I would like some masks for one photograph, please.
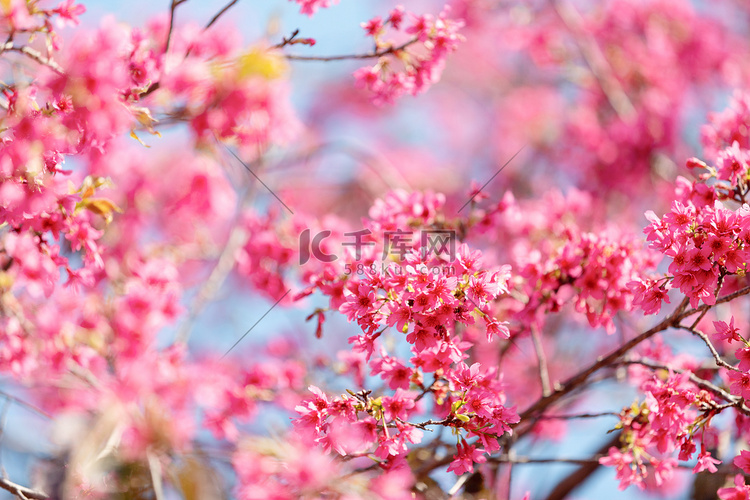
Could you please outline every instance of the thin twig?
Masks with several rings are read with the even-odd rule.
[[[295,29],[291,34],[289,37],[283,37],[281,42],[277,44],[272,46],[271,48],[280,49],[292,43],[299,33],[300,31],[299,29]]]
[[[595,372],[611,364],[634,347],[654,335],[671,327],[677,326],[679,317],[688,303],[687,296],[669,317],[665,318],[658,324],[622,345],[607,355],[599,358],[592,364],[568,379],[548,396],[544,396],[534,403],[520,415],[520,423],[534,415],[542,412],[547,408],[585,382]]]
[[[11,493],[22,499],[39,500],[46,500],[50,497],[40,490],[36,490],[14,483],[9,480],[4,478],[0,478],[0,488],[10,492]]]
[[[17,404],[47,418],[52,419],[52,415],[37,407],[15,396],[4,391],[0,390],[0,396]]]
[[[631,121],[637,115],[637,111],[617,79],[609,63],[592,35],[586,32],[583,19],[575,7],[565,0],[549,0],[563,23],[569,30],[585,61],[613,109],[623,121]]]
[[[213,17],[204,28],[205,31],[210,28],[213,24],[217,22],[220,17],[240,0],[232,0],[227,4],[215,15]]]
[[[747,286],[734,292],[719,298],[717,298],[715,303],[710,305],[708,304],[704,304],[698,307],[690,309],[681,313],[677,318],[680,321],[685,318],[697,313],[701,313],[719,304],[728,302],[745,295],[750,294],[750,286]]]
[[[188,0],[172,0],[170,10],[170,15],[169,26],[165,46],[164,52],[165,58],[168,53],[169,49],[174,26],[175,16],[176,10],[178,6],[187,1]]]
[[[238,0],[232,0],[215,14],[209,22],[204,26],[203,30],[205,31],[209,29],[213,24],[217,22],[219,18],[238,2]],[[190,55],[195,44],[191,43],[186,52],[184,58],[187,59]]]
[[[543,396],[549,396],[552,391],[551,382],[549,376],[547,362],[543,347],[538,330],[535,326],[531,326],[531,335],[538,362],[539,377],[541,382]]]
[[[12,41],[10,41],[0,46],[0,52],[17,52],[22,54],[38,63],[48,67],[60,75],[64,74],[64,70],[60,65],[50,58],[44,56],[39,52],[27,46],[15,46]]]
[[[678,328],[688,331],[702,339],[709,349],[717,365],[727,369],[739,372],[740,370],[733,366],[723,360],[710,340],[706,334],[695,328],[691,327],[682,326],[678,326]]]
[[[619,413],[615,412],[602,412],[598,413],[588,413],[568,415],[542,415],[537,418],[543,420],[561,419],[559,420],[586,419],[597,418],[607,416],[612,416],[619,417]]]
[[[418,38],[416,37],[398,46],[363,54],[353,54],[333,56],[302,56],[298,55],[284,54],[284,57],[290,60],[305,61],[327,61],[350,60],[378,58],[389,54],[393,54],[403,50],[409,46],[417,42]]]
[[[690,371],[689,379],[697,386],[713,393],[731,404],[729,406],[734,406],[742,413],[750,416],[750,409],[744,404],[743,399],[728,392],[709,381],[699,377]],[[619,363],[625,365],[641,365],[655,370],[659,369],[673,372],[681,375],[686,370],[681,370],[667,365],[661,364],[646,360],[627,360]],[[721,407],[715,408],[720,409]]]

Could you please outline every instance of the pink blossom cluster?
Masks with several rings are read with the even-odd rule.
[[[509,46],[522,48],[537,64],[541,83],[552,72],[560,78],[573,79],[580,91],[567,99],[566,110],[528,134],[534,136],[544,129],[561,131],[549,147],[555,165],[565,166],[568,175],[575,177],[577,186],[593,190],[603,189],[633,194],[660,177],[670,181],[673,176],[669,159],[684,153],[681,135],[682,113],[691,109],[695,95],[710,96],[710,89],[719,84],[737,86],[745,77],[738,67],[737,58],[746,57],[746,48],[731,49],[736,43],[742,45],[737,33],[727,29],[718,16],[707,15],[692,2],[677,0],[651,0],[640,2],[623,0],[590,4],[567,0],[555,9],[530,9],[526,11],[533,22],[521,23],[510,13],[504,24],[487,26],[494,18],[483,18],[479,12],[476,21],[486,31],[476,44],[487,44],[502,26]],[[569,71],[572,66],[576,68],[574,77]]]
[[[338,0],[292,0],[300,5],[300,13],[305,14],[312,17],[319,8],[328,8],[333,4],[338,2]]]
[[[260,499],[264,498],[291,499],[309,497],[346,498],[367,498],[387,500],[408,500],[413,498],[411,489],[414,480],[410,472],[404,468],[377,474],[352,474],[353,467],[327,456],[319,449],[296,439],[277,441],[260,438],[246,438],[239,446],[232,458],[232,464],[237,473],[240,484],[238,491],[239,499]]]
[[[613,228],[601,228],[587,217],[594,205],[590,195],[573,189],[566,197],[557,192],[548,193],[543,203],[517,201],[510,192],[499,202],[486,208],[477,208],[472,215],[479,220],[475,228],[488,238],[506,241],[510,250],[511,262],[522,279],[517,289],[525,296],[523,307],[514,316],[526,328],[543,326],[546,314],[559,312],[567,304],[573,304],[576,312],[583,314],[592,327],[604,326],[608,333],[614,332],[613,319],[618,312],[632,310],[634,303],[640,300],[640,294],[633,291],[630,284],[634,280],[649,276],[650,270],[655,268],[657,254],[644,250],[637,239]]]
[[[421,388],[421,394],[399,387],[389,396],[372,397],[369,390],[330,399],[316,386],[309,387],[314,396],[295,408],[301,416],[294,421],[295,429],[309,443],[315,442],[328,452],[333,451],[343,456],[359,456],[372,452],[380,461],[380,466],[387,470],[402,469],[411,444],[419,445],[423,438],[423,429],[438,425],[450,428],[461,438],[448,470],[458,475],[474,471],[474,465],[486,462],[486,455],[501,450],[499,440],[503,435],[512,433],[512,425],[518,423],[519,418],[514,409],[505,406],[505,397],[495,369],[483,369],[478,362],[469,367],[463,362],[445,369],[443,376],[437,376],[431,386],[425,387],[421,380],[413,379],[412,384]],[[412,418],[425,412],[420,400],[430,391],[435,398],[437,420],[427,420],[423,422],[410,422]],[[380,365],[387,363],[387,358],[373,364]],[[476,437],[471,444],[466,440]]]
[[[198,30],[193,27],[186,27],[172,34],[170,53],[165,56],[158,75],[149,75],[144,70],[150,66],[137,62],[138,77],[150,83],[149,94],[153,93],[148,102],[157,110],[166,104],[166,111],[178,113],[173,118],[188,122],[199,144],[210,144],[220,141],[236,144],[246,159],[252,159],[272,144],[283,143],[292,139],[298,134],[300,126],[289,104],[289,90],[285,82],[288,70],[283,57],[262,44],[249,48],[241,46],[239,34],[234,31]],[[142,44],[152,50],[159,49],[168,29],[166,23],[151,23]],[[158,92],[153,87],[158,82]]]
[[[642,294],[641,305],[648,314],[658,312],[662,301],[666,299],[665,292],[671,288],[677,288],[689,298],[692,306],[697,307],[700,302],[710,305],[715,303],[721,281],[727,276],[744,275],[750,254],[748,254],[748,226],[750,222],[750,212],[745,205],[736,210],[728,209],[719,199],[718,185],[709,185],[703,182],[690,183],[684,179],[678,190],[678,198],[672,204],[671,210],[660,219],[650,210],[646,215],[651,223],[645,230],[650,246],[671,259],[667,276],[661,280],[652,280],[638,285]]]
[[[271,212],[263,215],[246,213],[242,223],[243,230],[248,234],[247,240],[236,256],[237,273],[244,278],[248,279],[251,286],[266,294],[274,301],[279,300],[286,294],[290,287],[284,275],[290,270],[293,259],[298,256],[298,247],[297,234],[289,234],[284,230],[286,225],[280,223],[279,214]]]
[[[336,262],[325,265],[319,273],[310,275],[312,286],[303,296],[317,289],[330,297],[330,305],[359,325],[362,333],[349,339],[355,353],[360,352],[368,363],[372,374],[384,380],[393,395],[375,398],[364,392],[330,400],[316,387],[311,388],[316,397],[296,409],[302,415],[295,425],[307,438],[341,454],[362,453],[370,447],[375,447],[374,453],[391,468],[393,460],[401,461],[410,444],[420,443],[423,423],[409,423],[409,418],[420,409],[414,403],[417,389],[432,396],[434,404],[438,405],[439,424],[461,430],[466,434],[450,469],[460,474],[485,460],[483,454],[498,451],[498,438],[511,430],[510,425],[519,421],[514,411],[504,406],[505,400],[495,370],[482,368],[478,362],[470,367],[463,362],[465,350],[472,344],[461,340],[455,325],[476,325],[485,332],[488,342],[496,337],[507,338],[509,334],[506,324],[495,318],[491,303],[508,290],[509,265],[485,271],[481,266],[481,252],[470,250],[466,244],[459,244],[455,255],[427,252],[416,237],[402,259],[383,246],[383,235],[397,231],[426,232],[435,227],[451,227],[443,214],[445,198],[440,194],[395,191],[376,201],[370,211],[370,219],[364,221],[370,240],[359,260],[354,252],[348,253],[344,262],[363,264],[363,274],[341,275],[333,270],[347,264]],[[379,340],[390,327],[409,347],[413,356],[407,361],[387,353]],[[392,259],[384,272],[370,270],[384,249]],[[426,373],[434,373],[434,382],[430,385],[424,381]],[[468,438],[477,438],[476,442],[468,443]]]
[[[736,90],[729,106],[722,111],[710,113],[708,119],[709,123],[701,128],[701,140],[706,156],[711,159],[716,159],[727,146],[733,146],[735,142],[740,150],[750,150],[750,94]],[[726,176],[721,176],[725,181],[730,179]]]
[[[8,0],[2,4],[2,17],[0,21],[0,32],[13,35],[39,33],[49,36],[55,45],[59,43],[58,37],[55,31],[55,27],[63,27],[68,24],[75,25],[79,24],[78,17],[87,11],[84,5],[75,3],[75,0],[63,0],[53,8],[44,8],[36,3],[31,3],[24,0]]]
[[[671,477],[678,462],[671,456],[679,446],[679,460],[686,461],[692,458],[696,451],[695,438],[701,441],[701,451],[693,473],[705,470],[716,472],[716,465],[722,462],[712,457],[705,444],[709,437],[716,439],[710,426],[716,404],[708,392],[698,390],[690,380],[690,371],[684,371],[680,374],[671,373],[665,378],[654,376],[642,383],[641,390],[647,395],[644,403],[622,410],[620,423],[615,427],[621,433],[620,440],[622,447],[611,447],[607,456],[599,460],[601,464],[615,468],[617,478],[620,482],[620,489],[624,489],[633,484],[644,490],[644,480],[652,473],[658,486]]]
[[[509,337],[507,326],[492,315],[490,305],[500,295],[508,291],[507,283],[510,277],[509,265],[489,270],[482,269],[481,252],[472,250],[465,244],[456,244],[455,255],[449,255],[444,248],[435,253],[420,236],[412,238],[410,246],[401,261],[384,247],[386,233],[398,231],[423,234],[431,229],[448,228],[440,211],[445,197],[431,193],[414,193],[410,195],[397,191],[388,194],[384,201],[376,201],[370,212],[371,221],[364,221],[369,239],[360,256],[352,251],[345,262],[363,265],[363,275],[338,276],[333,263],[309,278],[313,285],[305,293],[317,288],[330,297],[331,308],[335,308],[359,325],[363,334],[350,340],[370,357],[375,350],[375,341],[381,335],[380,326],[395,327],[413,347],[415,364],[431,372],[462,360],[452,330],[445,326],[454,323],[473,324],[479,319],[486,329],[487,338]],[[381,255],[388,255],[396,265],[387,267],[384,273],[371,271],[371,267]]]
[[[426,14],[419,16],[406,11],[401,5],[390,12],[385,21],[379,16],[361,24],[368,36],[373,38],[376,54],[380,54],[376,65],[359,68],[354,74],[357,85],[369,91],[375,104],[391,104],[399,97],[405,94],[417,95],[424,92],[440,79],[448,55],[455,50],[463,38],[458,32],[463,25],[463,21],[449,18],[450,11],[447,6],[437,17]],[[391,39],[384,39],[388,33],[401,40],[406,35],[410,35],[406,42],[399,43]]]

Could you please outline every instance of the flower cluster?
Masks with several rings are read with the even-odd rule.
[[[78,17],[86,12],[85,5],[76,4],[74,0],[63,0],[55,7],[46,9],[36,3],[32,3],[21,0],[8,0],[1,5],[0,30],[4,35],[11,34],[16,36],[20,34],[40,34],[49,38],[54,46],[59,47],[59,37],[53,28],[79,24]]]
[[[363,266],[363,276],[336,275],[330,266],[309,278],[313,285],[305,294],[317,288],[330,297],[331,307],[335,307],[351,321],[356,321],[364,333],[351,339],[356,349],[365,351],[369,359],[375,349],[375,341],[382,333],[381,327],[395,327],[398,332],[405,334],[415,356],[411,361],[426,371],[432,372],[458,362],[462,359],[454,324],[461,323],[467,325],[480,321],[484,325],[488,339],[497,336],[507,338],[509,334],[506,324],[495,318],[490,306],[497,297],[508,291],[507,283],[510,277],[510,266],[502,266],[489,270],[482,269],[481,253],[453,240],[447,242],[455,247],[452,255],[449,247],[429,248],[432,241],[425,237],[432,228],[448,231],[448,238],[456,238],[456,229],[450,231],[441,210],[445,198],[431,193],[415,193],[411,195],[397,191],[388,194],[383,201],[376,201],[370,212],[371,221],[366,221],[367,247],[349,255],[345,263]],[[399,233],[418,233],[402,250],[401,255],[396,255],[386,235]],[[391,264],[382,273],[373,271],[372,267],[380,255],[379,249]]]
[[[463,25],[462,21],[450,18],[447,6],[436,18],[427,14],[418,16],[405,11],[403,7],[399,6],[392,10],[385,21],[380,17],[376,17],[362,25],[368,36],[372,37],[375,44],[375,52],[382,55],[376,64],[358,69],[354,74],[358,86],[367,89],[372,95],[373,102],[377,104],[390,104],[404,94],[416,95],[425,91],[440,79],[448,55],[455,50],[463,38],[458,32]],[[399,39],[405,34],[412,37],[400,44],[392,39],[385,39],[389,27]]]
[[[653,280],[644,284],[644,292],[649,298],[642,301],[645,310],[656,313],[659,308],[657,302],[669,288],[677,288],[689,298],[692,306],[697,307],[700,302],[711,305],[715,303],[721,278],[728,275],[744,275],[750,254],[749,242],[750,212],[745,206],[734,212],[718,201],[709,205],[694,202],[691,198],[702,189],[694,185],[681,200],[674,200],[670,211],[661,218],[650,211],[646,214],[651,223],[645,230],[650,246],[670,258],[669,273],[665,280]],[[698,184],[709,193],[713,191],[704,184]]]
[[[292,0],[300,5],[300,13],[305,14],[312,17],[319,8],[326,8],[330,7],[332,3],[337,3],[338,0]]]
[[[576,311],[584,315],[592,327],[604,326],[608,333],[614,332],[613,318],[619,311],[630,311],[641,296],[633,290],[630,282],[647,277],[656,264],[656,253],[644,251],[637,239],[617,230],[596,225],[587,216],[593,208],[592,198],[585,193],[573,190],[566,196],[553,192],[548,194],[542,204],[518,201],[508,192],[499,203],[486,208],[477,208],[471,216],[477,219],[476,230],[492,241],[504,242],[510,250],[509,259],[522,280],[518,289],[526,298],[524,307],[514,315],[525,329],[543,326],[547,313],[560,311],[567,304],[573,304]]]
[[[368,232],[367,246],[360,252],[349,252],[342,263],[334,262],[323,265],[318,272],[310,274],[311,287],[303,295],[318,289],[330,298],[330,305],[359,325],[363,333],[349,339],[355,352],[360,352],[369,363],[371,374],[384,380],[394,395],[374,398],[367,392],[330,400],[317,388],[311,388],[316,397],[296,409],[302,416],[295,425],[310,439],[342,454],[358,452],[374,447],[376,456],[391,463],[408,452],[408,443],[419,443],[425,423],[408,423],[409,417],[420,409],[413,402],[428,394],[439,409],[440,421],[430,424],[447,426],[463,436],[451,469],[460,474],[485,460],[483,454],[499,450],[498,438],[509,431],[518,418],[514,411],[505,407],[505,399],[495,371],[475,364],[470,367],[462,362],[471,343],[463,341],[459,334],[459,325],[475,325],[486,333],[488,342],[497,337],[506,338],[510,335],[506,324],[496,318],[492,305],[497,298],[508,291],[509,265],[486,270],[481,267],[481,252],[470,250],[466,244],[458,244],[453,256],[448,248],[429,249],[424,246],[426,239],[415,238],[398,253],[384,236],[409,232],[425,235],[437,228],[456,236],[443,212],[445,199],[441,194],[394,191],[374,203],[365,226]],[[408,361],[387,353],[379,342],[389,328],[408,345],[412,355]],[[353,265],[363,265],[363,274],[342,274],[334,270]],[[381,253],[388,258],[389,265],[380,273],[374,265]],[[434,382],[428,385],[424,380],[426,373],[434,373]],[[419,389],[423,396],[410,391]]]
[[[413,498],[411,490],[414,479],[409,471],[403,468],[377,474],[353,474],[354,467],[326,456],[322,451],[297,439],[277,440],[266,438],[246,438],[238,447],[232,458],[232,464],[238,476],[239,486],[237,490],[238,497],[244,499],[324,497],[331,498],[366,498],[376,500],[408,500]]]
[[[381,466],[389,470],[402,467],[410,444],[420,444],[423,436],[422,429],[438,425],[450,428],[460,439],[449,469],[459,475],[473,470],[474,464],[486,462],[486,455],[500,450],[500,438],[507,433],[512,433],[512,425],[518,423],[519,418],[514,409],[505,406],[505,397],[495,371],[482,368],[478,362],[468,367],[464,362],[452,368],[446,368],[444,377],[435,377],[435,382],[427,389],[420,380],[412,383],[422,389],[421,395],[397,387],[391,396],[372,397],[369,390],[330,399],[316,386],[309,387],[314,396],[295,408],[301,416],[294,421],[295,429],[307,442],[315,442],[328,451],[334,451],[342,456],[372,453],[380,460]],[[429,420],[422,422],[410,422],[411,417],[425,412],[417,402],[428,392],[433,392],[438,409],[437,416],[440,420]],[[475,438],[471,444],[466,440]]]
[[[705,448],[704,440],[711,435],[709,426],[712,415],[711,410],[717,406],[708,392],[698,390],[690,380],[690,371],[684,371],[679,374],[671,373],[666,377],[653,376],[641,383],[641,389],[646,395],[646,402],[624,409],[620,416],[621,420],[615,429],[621,432],[620,440],[622,447],[611,447],[607,456],[600,459],[600,464],[615,468],[617,478],[620,482],[620,489],[624,489],[633,484],[642,489],[646,487],[644,481],[652,473],[658,485],[670,478],[678,462],[671,455],[679,446],[679,460],[686,461],[691,459],[696,450],[694,439],[700,437],[701,451],[694,472],[705,470],[716,472],[716,465],[721,462],[713,458]]]

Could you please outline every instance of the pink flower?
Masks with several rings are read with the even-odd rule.
[[[292,0],[300,5],[300,13],[305,14],[311,17],[314,15],[318,8],[325,8],[329,7],[333,3],[337,3],[338,0]]]
[[[734,465],[740,468],[746,473],[750,473],[750,451],[746,450],[742,450],[739,455],[735,457],[733,461]]]
[[[382,34],[384,27],[382,19],[380,16],[376,16],[369,21],[365,23],[361,23],[361,27],[366,31],[367,35],[372,37],[376,37]]]
[[[669,297],[667,293],[669,288],[667,284],[659,285],[658,281],[649,280],[647,281],[635,281],[628,284],[629,289],[633,296],[633,305],[640,305],[645,314],[658,314],[661,308],[663,302],[670,303]]]
[[[403,22],[405,10],[403,6],[397,5],[389,14],[388,21],[391,25],[394,30],[399,30],[402,22]]]
[[[397,389],[394,395],[383,397],[382,403],[386,420],[393,420],[398,419],[406,421],[409,417],[410,411],[415,408],[414,393],[409,391],[405,391],[401,389]]]
[[[716,330],[714,337],[719,340],[725,340],[729,341],[736,340],[738,341],[742,339],[739,334],[739,328],[734,326],[734,317],[732,316],[728,325],[725,321],[714,321],[713,325]]]
[[[721,463],[721,461],[713,458],[709,452],[704,452],[699,455],[697,463],[692,472],[695,474],[702,471],[707,470],[712,473],[718,472],[717,471],[716,465]],[[735,466],[736,462],[737,458],[735,458]]]
[[[357,292],[347,296],[347,301],[339,307],[339,311],[347,316],[348,320],[352,321],[357,318],[361,317],[371,312],[375,301],[375,289],[364,283],[360,283],[357,288]]]
[[[744,477],[738,474],[734,478],[735,487],[722,488],[717,491],[718,497],[722,500],[750,500],[750,486],[745,485]]]
[[[740,372],[729,370],[727,374],[731,382],[730,387],[732,393],[740,396],[746,399],[750,399],[750,373]]]
[[[487,461],[483,449],[478,449],[473,445],[469,445],[463,438],[460,443],[457,444],[457,452],[454,456],[454,459],[449,466],[447,470],[448,472],[453,471],[457,475],[461,475],[468,472],[473,472],[475,463],[483,463]]]
[[[78,18],[81,15],[86,12],[85,6],[81,4],[75,4],[75,0],[65,0],[57,6],[52,12],[58,14],[58,19],[56,20],[59,27],[63,27],[69,24],[72,25],[76,25],[80,22]]]
[[[639,488],[644,489],[643,478],[636,470],[636,467],[633,466],[633,458],[631,454],[627,453],[622,453],[617,447],[611,447],[608,452],[608,456],[599,459],[600,464],[606,466],[615,467],[616,473],[616,478],[620,481],[619,490],[625,490],[629,485],[636,484]]]

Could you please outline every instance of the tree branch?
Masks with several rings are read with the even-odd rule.
[[[17,52],[22,54],[38,63],[48,67],[59,74],[64,74],[63,68],[53,60],[44,56],[39,52],[27,46],[15,46],[13,42],[10,41],[0,46],[0,53],[5,52]]]
[[[720,298],[717,298],[715,304],[710,305],[704,304],[696,308],[693,308],[683,312],[678,316],[678,320],[680,321],[685,318],[697,313],[701,313],[719,304],[728,302],[733,300],[741,296],[745,295],[750,294],[750,286],[746,286],[746,287],[724,296]]]
[[[594,373],[604,367],[608,366],[637,345],[656,334],[669,328],[677,326],[681,313],[688,303],[687,296],[672,314],[650,329],[644,332],[622,345],[606,356],[597,358],[597,361],[567,380],[548,396],[543,396],[521,414],[519,424],[530,417],[543,411],[582,384]]]
[[[718,352],[711,342],[707,335],[694,327],[695,326],[688,327],[680,325],[678,328],[688,331],[702,339],[709,349],[717,365],[726,369],[739,372],[740,370],[733,366],[723,360]]]
[[[219,11],[213,17],[204,28],[205,31],[210,28],[213,24],[217,22],[219,18],[238,2],[240,0],[232,0],[227,4]]]
[[[414,38],[401,45],[364,54],[355,54],[332,56],[302,56],[298,55],[284,54],[284,57],[290,60],[303,61],[328,61],[349,60],[377,58],[390,54],[396,53],[417,42],[418,38]]]
[[[744,403],[743,399],[728,392],[709,381],[699,377],[691,372],[689,378],[695,385],[712,393],[728,402],[743,414],[750,416],[750,409]],[[681,375],[686,370],[681,370],[670,366],[657,363],[646,360],[627,360],[620,363],[624,365],[638,364],[653,369],[659,369],[673,372]]]
[[[169,49],[174,26],[175,16],[176,10],[178,6],[187,1],[188,0],[172,0],[170,10],[170,15],[169,26],[165,46],[164,53],[165,57],[168,53]]]
[[[19,485],[4,478],[0,478],[0,488],[5,490],[22,499],[42,500],[46,500],[50,498],[48,495],[43,492]]]
[[[585,31],[583,20],[580,14],[573,5],[564,0],[550,0],[556,12],[573,37],[575,42],[591,72],[598,82],[601,89],[612,107],[620,118],[624,121],[630,121],[636,116],[637,111],[614,74],[610,65],[593,37]]]
[[[611,447],[618,446],[620,439],[620,433],[617,433],[600,447],[595,454],[593,458],[587,461],[582,460],[570,463],[579,463],[581,466],[563,479],[556,485],[545,500],[564,500],[571,492],[582,484],[597,470],[600,465],[597,457],[604,456]]]
[[[535,326],[531,326],[531,335],[538,362],[539,375],[541,383],[543,396],[548,396],[552,393],[551,383],[548,370],[547,362],[542,343],[540,337],[539,332]]]
[[[602,412],[598,413],[587,413],[568,415],[542,415],[536,418],[540,420],[551,420],[558,419],[562,420],[583,419],[597,418],[607,416],[612,416],[619,417],[619,413],[613,412]]]

